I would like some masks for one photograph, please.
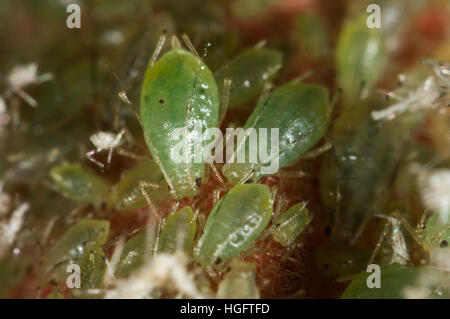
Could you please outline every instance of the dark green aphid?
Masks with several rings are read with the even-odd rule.
[[[196,226],[195,215],[190,207],[185,207],[168,216],[164,225],[161,231],[158,243],[158,252],[171,253],[175,253],[178,249],[188,254],[191,252],[196,231]]]
[[[141,104],[140,115],[146,141],[153,157],[164,175],[173,195],[177,199],[194,196],[199,192],[195,180],[205,178],[205,161],[194,162],[193,139],[190,139],[186,146],[191,149],[191,154],[180,163],[174,161],[171,155],[179,141],[172,138],[173,130],[186,127],[190,137],[194,134],[194,122],[202,126],[202,134],[208,127],[217,127],[219,116],[219,95],[213,75],[206,65],[195,55],[183,49],[175,48],[167,53],[149,69],[147,69],[141,92]]]
[[[98,248],[105,244],[109,234],[109,222],[104,220],[83,219],[67,230],[63,236],[58,240],[52,249],[46,261],[47,269],[49,270],[53,267],[71,262],[76,263],[80,263],[84,256],[92,250]]]
[[[58,189],[69,199],[82,203],[90,203],[97,207],[98,207],[107,199],[109,191],[109,185],[101,178],[94,173],[82,167],[78,164],[64,164],[59,166],[52,168],[50,172],[50,176]]]
[[[277,225],[273,232],[273,236],[274,240],[287,247],[293,243],[297,236],[301,234],[311,222],[312,218],[306,206],[306,202],[302,202],[294,205],[281,215],[277,222]]]
[[[231,84],[229,95],[229,108],[237,108],[247,104],[259,96],[263,89],[265,84],[273,80],[281,67],[282,63],[282,53],[276,50],[261,48],[252,48],[241,53],[225,64],[215,72],[216,81],[221,95],[226,94],[224,86],[225,79],[230,78]]]
[[[206,266],[220,265],[226,262],[230,258],[251,247],[252,243],[262,232],[267,225],[271,217],[272,211],[272,201],[269,189],[266,185],[260,184],[244,184],[234,186],[215,206],[208,217],[204,228],[204,232],[195,249],[195,259],[202,264]]]
[[[119,210],[135,210],[147,206],[148,204],[139,186],[139,182],[141,181],[160,186],[157,188],[148,189],[148,193],[152,200],[156,205],[165,199],[169,194],[168,186],[157,164],[152,161],[142,161],[139,165],[125,172],[121,177],[120,181],[115,185],[110,199],[113,206]]]
[[[243,183],[251,177],[259,178],[261,166],[270,166],[277,156],[279,160],[279,168],[289,166],[295,163],[301,155],[312,148],[323,136],[327,129],[329,123],[331,110],[327,89],[322,86],[291,82],[277,89],[258,105],[245,124],[244,129],[254,128],[261,139],[260,128],[267,128],[267,155],[271,155],[269,163],[262,164],[259,155],[257,164],[247,161],[243,163],[228,163],[223,166],[222,173],[233,183]],[[273,144],[270,132],[272,127],[279,129],[279,151],[272,153],[270,150]],[[245,155],[249,156],[249,136],[245,144]]]
[[[346,106],[354,101],[358,101],[362,95],[363,98],[370,91],[383,70],[386,60],[386,56],[381,29],[375,29],[368,28],[366,22],[367,17],[365,14],[355,19],[349,20],[343,28],[339,36],[336,51],[337,80],[339,87],[343,89],[343,95]]]

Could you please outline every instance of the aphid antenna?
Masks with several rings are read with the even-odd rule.
[[[160,54],[165,43],[166,42],[167,32],[166,30],[163,30],[161,35],[160,36],[154,51],[150,60],[149,59],[148,68],[152,68],[157,59]]]
[[[202,59],[195,48],[191,41],[189,37],[186,33],[183,33],[182,35],[182,39],[187,47],[198,59],[202,60]]]

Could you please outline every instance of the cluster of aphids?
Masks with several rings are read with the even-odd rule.
[[[161,269],[154,269],[161,258],[183,258],[202,270],[197,281],[191,278],[199,269],[185,276],[183,283],[177,283],[175,269],[165,269],[166,280],[151,284],[137,295],[144,296],[157,288],[161,289],[173,286],[187,296],[211,296],[215,294],[209,284],[211,280],[217,285],[217,297],[259,297],[260,293],[256,285],[256,264],[245,260],[258,252],[258,242],[270,243],[273,252],[263,245],[263,259],[271,255],[274,263],[280,261],[274,250],[292,247],[296,239],[308,226],[312,217],[305,202],[295,203],[287,209],[288,199],[277,193],[278,187],[273,183],[262,183],[261,162],[245,163],[226,162],[219,171],[214,162],[203,159],[194,162],[194,154],[186,161],[175,163],[171,157],[171,152],[178,142],[170,137],[174,128],[187,127],[187,135],[194,131],[194,121],[200,122],[204,128],[219,128],[228,108],[237,108],[259,97],[259,103],[244,125],[245,135],[234,147],[232,157],[241,148],[248,148],[248,128],[279,128],[279,150],[274,154],[281,168],[292,165],[321,139],[327,128],[331,108],[326,87],[292,81],[269,93],[264,91],[281,66],[281,52],[256,46],[240,54],[213,74],[197,53],[187,37],[182,36],[188,50],[184,49],[176,36],[172,37],[172,49],[157,59],[166,37],[164,33],[149,63],[142,86],[139,114],[125,92],[118,93],[122,100],[131,107],[140,124],[152,158],[145,158],[123,148],[122,137],[126,134],[124,129],[118,133],[98,132],[90,138],[96,148],[85,155],[102,169],[111,163],[113,152],[137,159],[138,165],[123,173],[118,183],[112,187],[103,179],[77,164],[64,164],[51,170],[50,175],[57,188],[68,197],[104,210],[144,210],[148,215],[141,231],[126,241],[120,236],[114,240],[112,256],[107,260],[101,247],[108,240],[109,222],[105,220],[81,220],[62,237],[51,251],[46,263],[51,273],[66,260],[80,261],[84,288],[105,287],[110,295],[135,294],[129,286],[137,272],[142,276],[144,270],[157,276]],[[95,153],[104,151],[108,153],[106,164],[96,160]],[[202,287],[186,293],[186,287],[196,287],[199,281]],[[74,235],[84,232],[82,245]],[[91,270],[88,276],[85,269]]]
[[[124,140],[129,133],[125,127],[113,132],[98,131],[89,139],[95,148],[87,152],[85,157],[102,172],[120,156],[132,158],[136,165],[121,173],[119,181],[113,185],[105,178],[79,164],[65,163],[51,169],[50,175],[56,191],[94,211],[96,217],[80,219],[63,234],[51,248],[43,266],[44,281],[66,282],[68,265],[80,266],[81,290],[63,290],[65,297],[188,297],[253,298],[270,295],[270,289],[278,284],[282,273],[281,259],[296,249],[301,234],[310,227],[314,210],[307,201],[293,202],[285,193],[280,176],[303,177],[303,172],[288,169],[301,160],[325,154],[319,178],[321,200],[325,210],[329,210],[332,222],[331,238],[338,238],[330,250],[341,253],[341,243],[353,248],[368,221],[372,216],[385,218],[387,223],[369,256],[351,273],[337,273],[354,279],[345,296],[364,296],[364,276],[354,276],[365,270],[359,266],[377,261],[385,237],[391,238],[390,258],[385,269],[386,275],[408,271],[433,277],[439,286],[449,273],[409,266],[411,257],[402,232],[404,226],[419,244],[432,254],[431,263],[440,267],[449,255],[440,254],[449,242],[448,194],[450,175],[447,169],[436,170],[416,165],[425,206],[435,213],[430,219],[422,221],[417,229],[411,228],[403,215],[396,211],[389,215],[373,214],[374,207],[379,209],[406,147],[405,131],[410,132],[421,119],[414,118],[421,111],[442,107],[448,101],[449,67],[445,63],[426,61],[434,73],[412,86],[404,84],[396,91],[388,93],[388,108],[376,111],[370,110],[367,101],[385,64],[384,40],[380,33],[366,28],[365,19],[354,19],[346,25],[338,42],[336,57],[338,84],[342,91],[339,114],[331,126],[332,112],[337,100],[330,101],[328,90],[325,86],[302,83],[299,77],[274,89],[271,85],[282,65],[282,52],[258,45],[237,55],[213,73],[199,55],[187,36],[183,35],[184,47],[176,36],[171,37],[172,50],[161,54],[167,35],[163,33],[149,62],[142,85],[140,103],[131,100],[125,90],[117,95],[136,117],[151,157],[134,153]],[[203,130],[224,127],[227,111],[240,110],[254,105],[243,127],[244,136],[233,145],[227,160],[236,158],[241,150],[250,155],[251,130],[278,128],[278,149],[265,161],[216,163],[195,153],[187,153],[181,162],[174,162],[173,154],[180,142],[171,137],[175,129],[184,128],[187,136],[196,135],[195,125],[200,123]],[[35,107],[37,102],[23,91],[23,86],[40,81],[34,66],[12,75],[6,99],[11,105],[19,96]],[[10,236],[0,242],[0,256],[9,249],[29,207],[26,203],[16,209],[0,233]],[[134,216],[138,224],[132,231],[121,229],[116,217],[121,212]],[[276,159],[280,170],[274,174],[265,174],[263,167]],[[213,156],[222,151],[219,141],[213,140],[208,143],[216,146]],[[9,199],[0,197],[0,216],[3,208]],[[346,265],[356,260],[342,253]],[[389,122],[401,123],[401,133]],[[5,106],[0,99],[0,121]],[[331,270],[341,271],[341,264]],[[193,146],[188,138],[186,146]],[[325,136],[326,142],[318,146]]]

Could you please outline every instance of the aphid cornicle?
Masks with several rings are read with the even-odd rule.
[[[201,124],[203,132],[210,127],[217,127],[219,116],[219,96],[217,87],[212,73],[206,65],[195,55],[181,48],[175,48],[162,56],[152,67],[147,69],[141,92],[140,116],[146,141],[152,155],[159,166],[170,188],[172,195],[175,199],[195,196],[199,190],[195,180],[205,178],[205,160],[193,162],[195,154],[191,152],[181,163],[175,163],[171,157],[171,153],[178,142],[171,137],[175,129],[183,128],[187,129],[186,147],[194,149],[194,139],[200,139],[195,134],[194,123]]]

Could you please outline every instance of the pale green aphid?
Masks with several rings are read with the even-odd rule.
[[[196,231],[196,222],[194,213],[190,207],[185,207],[168,216],[160,233],[158,244],[158,252],[170,253],[174,253],[179,250],[184,252],[190,255]]]
[[[82,219],[66,231],[64,235],[58,240],[52,249],[46,261],[46,266],[47,270],[52,270],[53,267],[71,262],[76,263],[80,263],[84,256],[92,250],[98,248],[105,244],[109,234],[109,222],[104,220]]]
[[[62,164],[62,165],[52,168],[50,172],[50,176],[58,189],[68,198],[77,202],[93,204],[94,206],[99,207],[108,197],[110,187],[106,181],[89,170],[82,167],[78,164]]]
[[[227,273],[219,284],[216,297],[220,299],[260,299],[260,294],[256,282],[256,264],[242,261],[238,259],[233,259],[230,263],[231,270]]]
[[[231,81],[229,93],[229,108],[237,108],[245,105],[251,102],[261,94],[265,85],[274,79],[282,65],[282,53],[276,50],[261,48],[251,48],[239,54],[231,60],[226,63],[215,72],[215,78],[220,92],[222,96],[226,93],[226,80],[228,77]]]
[[[119,182],[114,186],[110,200],[113,206],[119,210],[133,210],[142,208],[148,205],[147,201],[142,192],[139,183],[141,181],[158,186],[148,190],[148,194],[156,205],[169,196],[169,192],[167,184],[157,164],[152,161],[144,160],[136,166],[122,174]]]
[[[194,251],[195,259],[202,264],[206,266],[220,265],[226,262],[230,258],[251,247],[252,243],[262,232],[270,220],[272,213],[272,201],[270,192],[268,186],[261,184],[244,184],[234,186],[215,206],[208,217],[204,228],[204,232],[197,245]]]
[[[134,236],[128,240],[125,244],[123,248],[121,257],[116,269],[116,277],[126,277],[133,271],[138,268],[142,265],[144,261],[145,245],[145,231],[141,231],[140,233]]]
[[[175,48],[165,54],[151,67],[147,69],[141,92],[141,99],[140,118],[143,128],[146,141],[152,155],[165,177],[174,198],[178,199],[195,196],[198,192],[197,181],[205,180],[206,174],[205,160],[201,159],[200,163],[194,161],[195,155],[193,151],[180,163],[175,163],[170,154],[179,142],[171,137],[175,129],[187,127],[187,132],[190,137],[194,132],[194,123],[201,124],[203,133],[208,127],[217,127],[219,119],[219,95],[213,74],[200,58],[189,52],[180,48]],[[185,146],[194,149],[194,138],[189,138]]]
[[[185,207],[168,216],[165,223],[160,232],[158,238],[158,245],[155,252],[174,253],[178,250],[183,251],[190,256],[192,250],[193,242],[196,230],[196,226],[195,215],[190,207]],[[144,261],[146,250],[146,230],[144,230],[139,233],[128,240],[125,244],[123,248],[119,263],[116,269],[116,276],[121,277],[126,277],[133,271],[141,266]],[[146,251],[153,255],[152,246]]]
[[[336,51],[337,80],[339,87],[343,89],[344,100],[348,105],[350,101],[357,101],[368,94],[383,71],[386,59],[386,52],[384,46],[382,33],[381,29],[368,28],[366,22],[367,16],[364,14],[356,18],[348,21],[344,26],[339,36]]]
[[[327,129],[329,123],[331,110],[327,89],[322,86],[300,83],[293,81],[277,89],[262,101],[258,105],[246,122],[244,129],[254,128],[258,132],[260,128],[267,128],[267,139],[268,143],[266,156],[271,155],[269,159],[270,164],[277,156],[279,160],[279,168],[289,166],[295,163],[300,156],[312,148],[323,136]],[[247,162],[243,163],[229,162],[223,166],[222,172],[233,184],[245,182],[252,177],[261,178],[260,170],[262,165],[268,167],[269,163],[263,164],[258,156],[258,163]],[[272,143],[270,133],[270,128],[279,128],[279,150],[272,155],[270,151]],[[240,147],[245,148],[245,154],[249,154],[249,135],[246,139],[245,145],[237,143],[236,154]]]
[[[282,245],[286,247],[290,246],[294,241],[296,237],[302,233],[310,223],[312,219],[311,215],[306,207],[306,203],[302,202],[294,205],[281,215],[277,221],[277,225],[273,232],[273,239],[278,242]]]

